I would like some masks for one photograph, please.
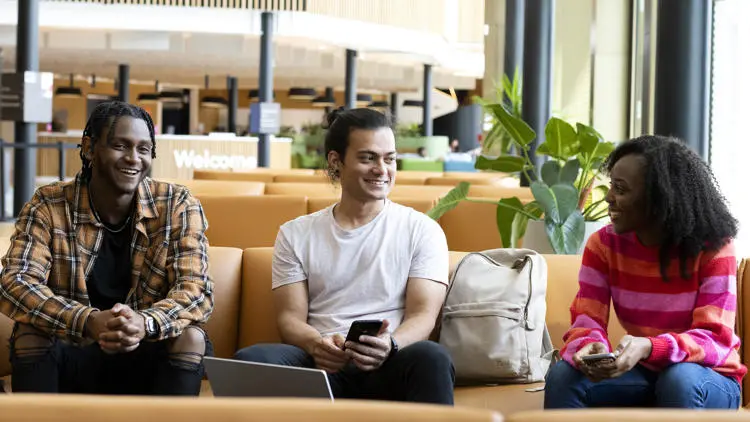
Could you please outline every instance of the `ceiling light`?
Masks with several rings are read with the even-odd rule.
[[[56,89],[55,95],[62,98],[82,98],[82,93],[81,89],[74,86],[74,78],[73,74],[70,74],[69,79],[69,86],[64,86]]]
[[[356,97],[356,104],[359,106],[366,106],[370,104],[373,100],[372,95],[368,94],[357,94]]]
[[[331,97],[321,96],[316,98],[312,101],[312,106],[317,107],[331,107],[335,106],[336,103],[334,98]]]
[[[207,96],[202,99],[201,104],[202,107],[211,108],[222,108],[227,107],[227,100],[221,97],[213,96]]]
[[[174,91],[163,91],[159,93],[159,100],[163,102],[178,103],[184,103],[184,95],[182,92]]]
[[[137,102],[147,104],[159,103],[160,97],[158,93],[141,93],[143,94],[139,94],[137,98]]]
[[[402,104],[403,107],[423,107],[423,101],[419,100],[404,100]]]
[[[307,88],[291,87],[288,92],[288,98],[296,100],[312,100],[317,97],[317,93],[315,89],[311,88]]]

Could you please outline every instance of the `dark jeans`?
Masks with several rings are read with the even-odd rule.
[[[362,371],[352,364],[347,365],[342,371],[327,375],[334,397],[339,398],[384,400],[431,403],[453,405],[454,371],[451,359],[447,351],[437,343],[429,341],[421,341],[402,349],[375,371],[369,372]],[[316,367],[313,358],[303,350],[294,346],[283,344],[259,344],[241,350],[235,354],[235,359],[256,362],[299,367]]]
[[[711,369],[694,363],[682,363],[673,365],[660,372],[655,372],[638,365],[630,371],[617,378],[605,380],[595,383],[589,380],[578,370],[565,361],[560,361],[548,373],[545,391],[544,408],[620,407],[702,408],[727,409],[738,409],[741,400],[740,387],[736,380],[722,375]]]
[[[195,356],[183,357],[181,353],[168,354],[166,341],[156,342],[142,342],[137,349],[129,353],[113,354],[104,353],[96,343],[84,346],[75,345],[53,338],[49,339],[50,347],[25,350],[16,349],[18,324],[10,341],[12,372],[11,383],[13,392],[64,393],[128,395],[199,395],[204,371],[201,356],[199,364],[195,362]],[[208,337],[204,334],[206,356],[213,356],[213,347]],[[25,333],[20,336],[31,335],[38,335]]]

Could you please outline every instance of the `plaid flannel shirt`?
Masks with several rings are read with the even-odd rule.
[[[21,323],[30,324],[45,332],[77,342],[85,340],[84,326],[88,316],[96,309],[90,306],[85,282],[91,274],[102,242],[104,227],[95,217],[90,207],[87,186],[80,172],[73,181],[48,185],[38,189],[31,200],[23,208],[17,220],[8,251],[2,261],[3,268],[0,278],[0,312]],[[124,303],[134,309],[154,318],[159,328],[159,340],[179,336],[186,326],[205,323],[213,312],[213,283],[208,273],[208,241],[204,234],[208,226],[200,202],[184,187],[145,178],[138,187],[131,245],[131,288]]]

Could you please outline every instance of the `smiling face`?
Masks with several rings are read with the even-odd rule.
[[[630,154],[622,157],[614,165],[610,173],[611,187],[605,199],[609,205],[609,215],[616,233],[639,232],[649,230],[655,222],[649,220],[648,211],[649,207],[647,202],[645,181],[646,161],[642,155]]]
[[[356,129],[349,132],[348,145],[343,163],[336,151],[331,151],[328,158],[332,167],[338,169],[343,194],[363,202],[381,200],[387,197],[395,181],[396,171],[396,151],[394,134],[390,128],[385,127],[374,130]]]
[[[84,138],[84,147],[92,164],[92,180],[96,179],[98,184],[109,187],[119,194],[133,194],[137,189],[139,184],[147,174],[151,166],[153,146],[148,126],[144,120],[127,116],[118,118],[115,127],[105,127],[99,140],[91,147],[90,138]],[[110,138],[109,130],[115,131]]]

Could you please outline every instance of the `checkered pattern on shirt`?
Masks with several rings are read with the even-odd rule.
[[[79,173],[73,181],[56,183],[39,188],[22,210],[17,220],[8,251],[2,261],[3,268],[0,278],[0,311],[18,322],[30,324],[46,332],[75,341],[83,340],[85,320],[94,309],[90,305],[85,282],[94,266],[102,241],[104,227],[95,218],[89,204],[87,185]],[[135,228],[131,244],[131,289],[125,302],[129,306],[155,318],[160,330],[159,340],[178,336],[187,325],[206,323],[213,310],[213,283],[208,274],[208,242],[204,234],[208,226],[200,202],[183,186],[155,181],[147,177],[138,187],[134,220]]]

